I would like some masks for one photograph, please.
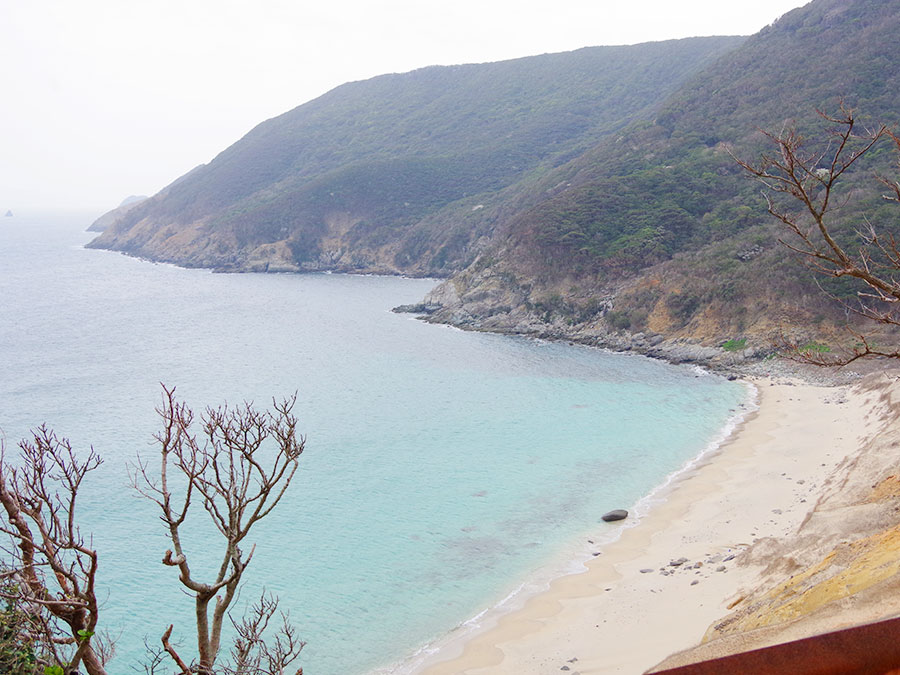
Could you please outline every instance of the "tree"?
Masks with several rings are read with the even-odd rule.
[[[900,249],[893,233],[880,232],[866,219],[856,225],[854,237],[849,239],[838,232],[837,216],[850,202],[852,190],[841,194],[838,187],[857,163],[882,141],[891,141],[900,153],[900,138],[884,124],[870,129],[862,126],[854,112],[841,102],[838,114],[832,115],[819,111],[819,115],[830,125],[824,138],[811,142],[795,128],[787,126],[778,133],[762,132],[777,152],[763,154],[757,164],[732,156],[736,162],[765,186],[768,212],[785,225],[791,237],[780,242],[803,258],[819,274],[836,279],[851,278],[861,281],[864,289],[857,292],[855,304],[842,301],[847,311],[883,325],[900,326],[897,304],[900,300]],[[843,354],[825,354],[806,351],[797,345],[788,345],[806,360],[821,365],[845,365],[860,358],[875,356],[900,359],[900,349],[877,347],[870,336],[858,331],[851,331],[858,343]],[[900,182],[876,175],[875,179],[890,191],[881,198],[891,202],[900,202]],[[782,195],[789,197],[788,201],[777,199]]]
[[[166,551],[162,563],[178,569],[180,582],[194,596],[197,639],[197,659],[189,665],[170,642],[174,626],[170,625],[161,638],[164,650],[184,673],[212,674],[220,649],[223,624],[245,571],[252,558],[255,545],[246,553],[242,547],[253,525],[272,512],[285,493],[297,469],[306,441],[297,431],[297,420],[292,413],[297,395],[272,404],[272,411],[260,412],[249,403],[234,407],[207,408],[199,420],[200,436],[194,434],[194,414],[187,405],[176,400],[174,388],[163,387],[163,404],[157,410],[163,422],[163,430],[155,436],[161,453],[158,476],[140,457],[132,477],[135,488],[158,505],[172,548]],[[237,633],[234,673],[282,673],[303,647],[286,618],[271,648],[260,637],[277,609],[277,600],[264,597],[243,622],[234,622]],[[182,537],[183,526],[198,501],[224,540],[220,563],[211,580],[202,582],[190,565]],[[254,660],[257,665],[265,662],[268,670],[247,668]]]
[[[226,669],[227,675],[283,675],[286,667],[294,661],[305,644],[296,637],[295,629],[290,623],[286,615],[281,614],[282,624],[271,642],[267,644],[265,634],[278,606],[278,599],[264,593],[240,621],[232,621],[237,634],[232,650],[233,666]],[[295,675],[302,675],[302,668],[297,671]]]
[[[96,581],[99,561],[98,554],[82,536],[76,518],[76,501],[85,476],[101,465],[101,458],[91,449],[86,459],[79,460],[67,439],[60,439],[45,425],[32,432],[33,439],[20,442],[20,461],[14,465],[6,460],[5,448],[0,442],[0,499],[5,517],[0,530],[9,536],[11,545],[3,548],[9,563],[2,573],[0,596],[6,604],[0,615],[0,664],[10,673],[75,673],[82,664],[90,675],[105,675],[104,663],[112,652],[96,638],[99,613],[96,592]]]

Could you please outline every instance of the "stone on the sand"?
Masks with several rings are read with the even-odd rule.
[[[628,511],[623,509],[617,509],[607,513],[602,516],[602,520],[606,522],[611,522],[625,519],[628,515]]]

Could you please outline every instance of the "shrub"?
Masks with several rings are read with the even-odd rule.
[[[735,352],[743,350],[746,346],[746,342],[747,342],[745,338],[738,339],[731,339],[725,342],[722,346],[722,350],[729,352]]]
[[[623,311],[610,310],[605,316],[607,323],[616,330],[623,330],[628,329],[631,325],[631,321],[627,313]]]

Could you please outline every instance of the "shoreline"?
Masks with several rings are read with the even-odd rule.
[[[596,527],[603,528],[585,532],[580,544],[574,541],[562,552],[536,570],[503,598],[462,622],[443,635],[435,638],[401,661],[372,671],[370,675],[414,675],[437,662],[460,656],[467,641],[493,628],[502,617],[520,610],[532,598],[548,591],[552,583],[558,579],[587,572],[591,561],[605,552],[606,547],[614,545],[627,530],[640,526],[643,519],[657,507],[665,503],[674,490],[722,451],[748,420],[752,419],[759,409],[759,388],[750,379],[742,379],[747,391],[747,397],[729,418],[716,436],[696,455],[670,473],[632,506],[627,520],[606,524],[599,520]],[[617,353],[602,347],[581,346],[639,358],[653,358],[637,353]],[[693,365],[705,376],[722,376],[699,365]],[[529,339],[544,340],[548,338],[521,336]],[[465,329],[445,324],[456,331]],[[670,364],[685,367],[691,364]]]
[[[487,607],[477,614],[456,626],[446,634],[434,639],[400,662],[374,670],[370,675],[415,675],[437,663],[462,656],[466,642],[494,628],[503,617],[521,610],[530,599],[548,591],[553,583],[558,579],[587,572],[591,561],[604,554],[607,547],[614,545],[626,531],[640,526],[642,521],[653,509],[666,502],[670,494],[704,465],[712,460],[741,428],[758,410],[759,387],[748,380],[744,380],[749,396],[740,406],[740,410],[728,419],[718,435],[695,456],[666,476],[664,480],[636,502],[631,509],[627,520],[609,524],[597,523],[602,530],[587,532],[581,545],[574,543],[563,552],[541,567],[498,602]],[[707,376],[716,374],[704,371]]]
[[[727,421],[719,433],[696,455],[666,476],[664,480],[636,502],[629,512],[628,519],[614,523],[598,523],[599,530],[586,532],[580,545],[574,543],[562,554],[542,566],[499,601],[454,627],[446,634],[432,640],[398,663],[372,671],[371,675],[415,675],[437,663],[461,656],[467,642],[494,628],[503,617],[521,610],[529,600],[548,591],[553,583],[558,579],[587,572],[591,561],[604,554],[607,547],[615,545],[625,532],[640,525],[644,518],[660,505],[665,503],[671,493],[703,466],[714,458],[758,411],[759,388],[750,380],[743,380],[749,396]],[[704,370],[705,377],[717,375]],[[635,358],[644,355],[634,353]]]
[[[430,675],[505,673],[542,673],[559,670],[581,673],[641,673],[670,654],[697,645],[709,625],[727,613],[729,600],[745,587],[752,586],[765,566],[740,554],[765,537],[785,537],[799,527],[829,475],[859,446],[854,433],[864,426],[863,394],[852,393],[850,386],[826,387],[772,378],[748,378],[748,384],[756,387],[757,408],[747,410],[727,438],[700,454],[639,502],[635,521],[623,521],[613,541],[598,543],[610,530],[606,526],[591,537],[593,554],[587,559],[570,560],[570,568],[583,563],[584,571],[562,574],[540,588],[519,587],[517,603],[507,598],[426,647],[388,672]],[[833,446],[823,449],[822,437],[835,439]]]
[[[707,337],[676,337],[653,333],[601,330],[594,330],[583,324],[576,329],[548,323],[532,317],[530,322],[502,323],[490,322],[486,325],[473,316],[465,320],[446,315],[451,310],[441,302],[430,300],[431,294],[453,276],[435,276],[433,272],[375,268],[362,270],[337,267],[274,270],[205,264],[190,264],[186,261],[156,258],[102,245],[92,246],[99,235],[86,229],[86,233],[98,235],[80,246],[87,250],[100,250],[155,264],[166,264],[185,269],[202,269],[215,273],[238,274],[331,274],[354,276],[391,277],[435,281],[435,286],[419,303],[395,305],[390,311],[400,314],[407,314],[432,325],[445,325],[461,330],[566,342],[607,350],[613,353],[634,354],[676,365],[695,365],[728,378],[789,377],[834,386],[854,383],[862,376],[855,370],[838,371],[784,359],[768,363],[767,358],[776,354],[778,350],[769,347],[748,348],[739,352],[728,352],[716,345],[729,338],[720,335],[718,340]],[[772,335],[755,335],[756,341],[767,344],[771,343]]]

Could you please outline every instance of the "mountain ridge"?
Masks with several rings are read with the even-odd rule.
[[[630,47],[599,47],[488,64],[426,68],[343,85],[315,100],[261,124],[206,165],[198,167],[134,211],[92,244],[173,262],[231,269],[265,270],[266,252],[282,268],[447,275],[464,266],[471,245],[488,226],[444,227],[449,220],[478,221],[480,199],[579,154],[604,135],[638,117],[650,117],[650,108],[698,66],[743,40],[732,36],[651,43]],[[195,247],[188,256],[180,253],[187,247]]]
[[[432,320],[468,328],[574,339],[679,360],[725,361],[768,354],[778,339],[835,341],[846,316],[818,289],[818,282],[777,243],[781,232],[766,212],[764,197],[733,159],[733,154],[752,159],[766,147],[758,128],[778,129],[788,121],[815,140],[827,131],[816,109],[833,110],[842,102],[860,109],[863,121],[900,122],[900,51],[893,37],[900,29],[900,0],[812,0],[749,38],[698,38],[622,48],[594,48],[492,64],[429,68],[345,85],[257,127],[242,140],[131,211],[90,245],[173,262],[236,271],[333,271],[402,274],[447,278],[425,301]],[[847,195],[854,197],[853,210],[833,224],[840,237],[853,238],[855,217],[891,227],[895,219],[881,202],[870,172],[893,170],[892,155],[878,151],[869,163],[847,176]],[[824,280],[827,292],[852,299],[857,288],[845,280]],[[741,353],[722,352],[725,344],[747,344]]]

